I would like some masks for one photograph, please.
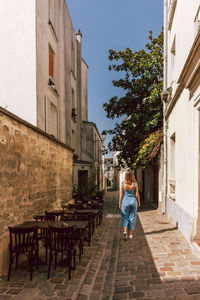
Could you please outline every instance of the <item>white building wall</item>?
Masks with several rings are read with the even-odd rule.
[[[180,76],[184,70],[191,72],[188,68],[184,69],[188,58],[193,59],[190,53],[195,40],[195,17],[200,5],[199,0],[195,0],[191,2],[184,0],[177,0],[176,6],[173,20],[171,28],[168,28],[168,40],[164,43],[168,42],[167,65],[167,88],[172,87],[172,93],[168,98],[166,118],[167,128],[167,187],[166,210],[168,215],[174,223],[182,232],[188,241],[192,240],[196,234],[197,228],[197,222],[199,211],[199,152],[200,150],[199,145],[199,112],[196,98],[199,97],[200,88],[197,88],[193,95],[190,92],[184,81],[185,79],[180,79]],[[173,160],[173,146],[172,139],[175,135],[175,151]],[[184,88],[178,92],[177,88],[180,81]],[[175,186],[175,194],[171,186],[171,181]],[[174,0],[167,3],[176,2]],[[170,106],[173,101],[174,106]]]
[[[193,0],[191,6],[191,2],[187,0],[177,0],[177,3],[175,11],[172,25],[171,30],[168,31],[168,87],[172,85],[175,89],[177,80],[181,72],[191,48],[193,42],[195,38],[195,25],[194,21],[199,5],[199,0]],[[175,50],[176,52],[174,62],[174,68],[172,65],[172,59],[171,50],[174,39],[175,37]]]
[[[175,199],[176,203],[191,215],[193,210],[193,203],[191,206],[191,201],[187,201],[190,199],[193,199],[193,173],[194,163],[193,159],[189,159],[194,157],[193,140],[194,140],[193,131],[193,106],[188,103],[188,92],[189,91],[185,90],[172,112],[168,121],[168,129],[167,133],[168,141],[168,180],[175,179],[176,183],[175,194],[176,194]],[[172,153],[171,152],[170,141],[171,137],[175,132],[175,144],[175,178],[171,178],[171,168],[170,164],[171,158]],[[168,192],[170,195],[170,189],[168,185]]]
[[[0,105],[18,116],[36,126],[36,37],[35,39],[36,31],[36,4],[35,0],[19,0],[15,1],[11,0],[0,0],[0,29],[1,43],[0,52],[1,62],[0,85]],[[24,8],[19,10],[19,7]]]

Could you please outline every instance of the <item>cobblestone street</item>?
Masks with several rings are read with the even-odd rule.
[[[139,299],[164,300],[168,299],[181,300],[200,299],[200,259],[197,253],[192,250],[178,229],[173,226],[166,216],[153,209],[140,210],[138,214],[137,224],[133,239],[125,241],[122,237],[120,230],[120,217],[118,207],[118,198],[116,192],[109,192],[104,204],[104,216],[102,225],[96,230],[93,236],[91,246],[85,245],[81,263],[77,263],[77,269],[73,271],[71,281],[68,280],[68,271],[62,267],[58,267],[55,272],[53,270],[49,280],[46,279],[47,275],[47,265],[40,266],[38,271],[34,269],[32,282],[29,279],[29,273],[27,268],[20,266],[18,271],[12,271],[10,283],[6,281],[6,277],[1,279],[0,284],[0,300],[38,300],[42,299],[49,300],[59,300],[63,299],[68,300],[74,299],[81,300],[98,300],[102,299],[106,300],[117,299]]]

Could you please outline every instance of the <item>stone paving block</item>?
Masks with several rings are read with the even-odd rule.
[[[21,293],[22,291],[22,289],[12,288],[8,290],[7,293],[8,294],[17,295]]]
[[[116,294],[120,293],[129,292],[133,291],[133,287],[131,286],[125,286],[121,287],[117,287],[115,288],[115,292]]]
[[[175,300],[196,300],[195,297],[196,296],[190,295],[176,295],[175,298]]]
[[[133,292],[129,293],[129,298],[140,298],[144,297],[144,292],[139,291],[137,292]]]
[[[148,285],[151,284],[157,284],[161,283],[161,282],[160,278],[150,278],[152,279],[147,279],[146,282]]]
[[[107,295],[104,295],[103,293],[102,298],[101,300],[111,300],[111,296]]]
[[[159,296],[154,298],[156,299],[154,300],[175,300],[175,299],[172,295],[171,297],[169,296],[170,297],[166,296],[162,297],[161,295],[161,297]]]
[[[48,297],[45,299],[50,300],[61,300],[61,296],[57,296],[53,297]],[[66,298],[66,300],[73,300],[70,298]]]
[[[93,292],[92,292],[89,297],[89,300],[100,300],[101,299],[101,295],[99,293]]]
[[[114,294],[112,299],[115,300],[119,300],[130,299],[128,297],[128,293],[121,293],[117,294]]]
[[[89,294],[91,287],[90,285],[83,284],[81,288],[80,287],[80,292],[84,294]]]
[[[88,298],[88,296],[84,294],[79,293],[77,297],[77,300],[87,300]]]
[[[94,283],[94,284],[92,288],[93,291],[100,291],[102,288],[102,283]]]
[[[185,293],[184,289],[172,288],[171,289],[169,288],[166,289],[166,294],[169,296],[181,295],[185,295]]]
[[[188,287],[186,290],[187,294],[200,294],[200,286],[190,286],[192,287]]]
[[[91,277],[86,277],[84,281],[84,284],[89,284],[87,285],[92,284],[93,280],[93,278]]]
[[[148,285],[137,285],[135,289],[137,290],[135,291],[145,291],[150,289],[150,286]]]

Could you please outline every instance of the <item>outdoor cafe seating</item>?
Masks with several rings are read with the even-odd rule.
[[[79,246],[79,263],[81,260],[81,255],[82,255],[84,250],[83,249],[84,240],[88,242],[88,245],[90,245],[91,241],[91,229],[90,220],[88,216],[86,215],[70,214],[66,214],[62,217],[61,221],[68,222],[78,221],[79,222],[85,222],[85,227],[80,229],[79,231],[75,231],[74,236],[74,238],[77,242]]]
[[[71,278],[72,263],[73,261],[73,269],[75,269],[75,264],[76,250],[74,238],[74,227],[72,226],[61,228],[55,227],[50,225],[49,228],[49,249],[50,253],[49,258],[48,273],[47,277],[49,280],[52,261],[54,255],[55,263],[55,268],[56,270],[57,260],[58,254],[61,254],[61,261],[63,261],[63,258],[65,254],[65,264],[67,261],[69,278],[70,280]]]
[[[26,255],[28,259],[28,262],[30,270],[30,280],[32,280],[33,266],[34,261],[36,258],[37,266],[38,269],[38,258],[39,260],[38,251],[37,232],[37,228],[35,227],[24,228],[10,227],[9,225],[10,242],[9,247],[10,257],[9,262],[8,277],[8,281],[10,280],[11,270],[12,265],[15,257],[16,263],[15,270],[17,270],[18,264],[19,256],[24,255]]]
[[[54,267],[56,268],[58,255],[61,257],[60,263],[66,262],[69,270],[69,280],[71,277],[71,270],[75,269],[77,252],[80,263],[84,250],[84,242],[87,242],[89,247],[92,241],[92,236],[95,230],[95,227],[100,225],[101,221],[100,217],[102,213],[102,207],[96,206],[85,208],[85,206],[75,205],[76,206],[65,205],[62,210],[47,210],[42,214],[35,214],[32,221],[27,221],[14,227],[9,227],[10,235],[10,243],[9,247],[10,255],[10,260],[8,274],[8,281],[10,278],[11,270],[14,258],[16,257],[16,269],[17,267],[19,255],[23,254],[27,255],[30,269],[30,281],[32,277],[34,261],[36,260],[36,266],[38,267],[40,263],[43,263],[40,257],[40,253],[39,253],[41,246],[45,246],[45,264],[48,264],[48,269],[47,278],[50,277],[52,262],[54,258]],[[14,237],[14,240],[12,234],[24,235],[23,239]],[[20,246],[16,246],[18,242]],[[27,238],[24,237],[27,233]]]

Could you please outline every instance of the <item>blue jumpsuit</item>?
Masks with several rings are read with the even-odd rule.
[[[125,190],[124,185],[124,183],[122,183],[123,191],[124,195],[123,196],[121,210],[121,227],[125,227],[129,230],[133,230],[135,229],[137,214],[137,199],[135,194],[136,190],[136,183],[134,184],[134,188]]]

